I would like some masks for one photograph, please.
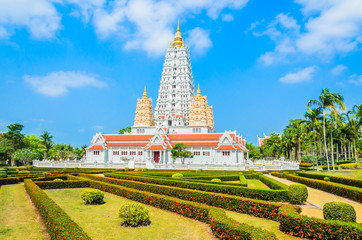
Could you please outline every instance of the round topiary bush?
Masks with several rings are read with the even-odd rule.
[[[63,182],[63,180],[59,178],[57,178],[52,181],[54,182]]]
[[[356,213],[354,207],[346,203],[340,202],[328,202],[330,203],[326,203],[323,207],[323,211],[324,219],[329,220],[338,220],[348,222],[356,222]]]
[[[216,178],[215,178],[210,181],[212,182],[222,182],[220,179]]]
[[[118,213],[118,217],[122,219],[124,222],[124,224],[135,227],[143,225],[149,225],[150,223],[149,211],[143,204],[137,203],[125,203],[120,206]]]
[[[146,168],[142,168],[143,173],[144,172],[148,171],[148,169]]]
[[[253,169],[249,169],[248,172],[252,173],[256,170]]]
[[[82,191],[80,197],[81,195],[82,200],[84,200],[85,204],[100,204],[104,203],[103,198],[104,200],[104,194],[102,191],[95,189],[90,189]]]
[[[295,204],[302,204],[307,200],[308,196],[308,191],[306,186],[302,184],[293,184],[288,187],[288,191],[289,199],[290,203]]]
[[[172,178],[177,178],[178,179],[183,178],[183,174],[179,173],[176,173],[172,175]]]
[[[198,169],[194,172],[200,173],[203,172],[203,169]]]
[[[328,177],[324,177],[324,181],[330,182],[328,181],[330,181],[330,178]]]
[[[126,172],[130,170],[127,166],[124,170]]]

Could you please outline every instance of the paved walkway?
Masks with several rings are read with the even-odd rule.
[[[322,210],[325,203],[336,201],[337,202],[344,202],[353,206],[356,212],[357,216],[357,222],[362,223],[362,204],[352,200],[345,198],[326,192],[312,188],[307,186],[308,192],[308,197],[306,205],[301,205],[302,209],[302,214],[312,217],[323,218],[323,212]],[[264,175],[287,185],[295,184],[298,183],[283,178],[279,178],[271,175]]]

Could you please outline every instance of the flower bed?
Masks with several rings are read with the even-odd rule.
[[[280,208],[280,218],[279,216],[280,227],[284,232],[293,236],[298,237],[312,239],[321,239],[325,240],[330,239],[350,239],[356,240],[361,239],[362,235],[362,225],[357,223],[347,223],[339,221],[335,221],[312,218],[298,214],[292,206],[285,205]]]
[[[330,175],[325,174],[311,173],[298,172],[297,174],[302,177],[312,178],[313,179],[324,180],[325,177],[329,177],[330,181],[346,185],[362,188],[362,180],[349,178],[342,177]]]
[[[231,186],[212,184],[205,183],[189,182],[181,180],[161,179],[146,177],[137,176],[125,174],[118,174],[106,173],[105,176],[110,177],[130,180],[156,184],[185,188],[198,190],[210,192],[221,193],[232,195],[257,199],[263,200],[280,201],[289,201],[288,192],[286,189],[276,190],[268,190],[254,189],[235,186]]]
[[[89,175],[79,175],[89,179],[122,186],[139,190],[180,198],[180,199],[192,201],[226,209],[255,216],[274,220],[278,220],[278,212],[281,204],[268,202],[264,201],[233,196],[222,194],[218,194],[200,191],[168,186],[162,186],[155,184],[145,183],[113,178],[104,177]],[[300,207],[296,207],[299,212],[301,211]]]
[[[24,184],[25,188],[31,199],[41,216],[49,234],[51,239],[57,240],[60,239],[67,239],[88,240],[92,240],[83,230],[80,226],[70,219],[70,217],[51,199],[42,191],[40,187],[35,184],[31,179],[25,179]]]
[[[361,202],[362,202],[362,191],[360,188],[349,186],[318,180],[307,178],[297,176],[288,174],[287,173],[286,178],[289,180],[301,183],[314,188],[324,191],[356,201]]]

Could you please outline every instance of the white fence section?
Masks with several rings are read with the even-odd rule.
[[[225,163],[221,164],[209,164],[207,163],[203,164],[187,162],[187,160],[185,164],[177,163],[155,163],[150,160],[142,161],[137,161],[131,160],[127,162],[123,163],[90,163],[83,160],[65,160],[61,161],[53,160],[45,160],[41,161],[37,160],[33,161],[33,166],[39,167],[58,168],[72,168],[76,167],[83,168],[123,168],[127,167],[131,169],[138,168],[158,169],[191,170],[201,169],[208,170],[222,170],[239,171],[253,169],[256,171],[275,170],[299,170],[299,163],[294,161],[287,161],[283,160],[258,160],[254,162],[249,160],[244,163],[236,164]]]

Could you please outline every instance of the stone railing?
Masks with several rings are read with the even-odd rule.
[[[34,160],[33,162],[33,166],[39,167],[58,168],[72,168],[76,167],[81,168],[123,168],[127,167],[130,168],[134,168],[134,161],[130,161],[122,163],[92,163],[86,162],[82,160],[44,160],[40,161],[38,160]]]

